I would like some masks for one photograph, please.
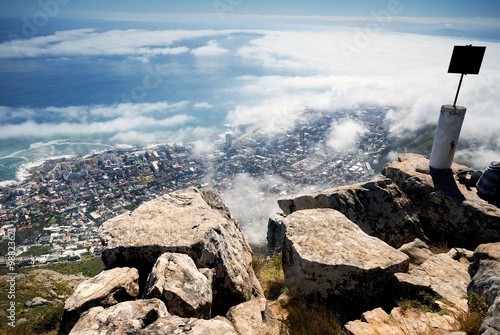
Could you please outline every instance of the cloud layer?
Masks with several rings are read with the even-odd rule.
[[[488,46],[480,76],[466,76],[458,102],[469,109],[461,136],[469,142],[475,142],[485,160],[492,159],[495,152],[484,148],[493,145],[500,146],[498,114],[496,107],[500,102],[500,56],[500,44],[495,42],[394,32],[390,30],[392,22],[374,29],[367,29],[370,18],[363,18],[358,26],[322,25],[296,26],[292,29],[254,29],[210,30],[161,30],[149,31],[136,29],[101,31],[94,29],[84,29],[58,32],[51,35],[8,41],[0,44],[0,57],[14,59],[49,57],[117,57],[147,61],[158,58],[170,61],[170,71],[174,74],[182,56],[183,62],[192,62],[187,65],[194,80],[202,76],[207,79],[208,96],[214,98],[191,103],[186,100],[198,100],[195,93],[184,101],[173,104],[162,102],[147,104],[117,104],[97,106],[63,106],[43,109],[43,113],[57,115],[52,122],[43,122],[34,116],[41,111],[34,108],[0,107],[0,115],[5,116],[0,126],[0,138],[12,138],[34,132],[45,136],[81,133],[108,133],[116,139],[137,138],[146,133],[144,129],[157,126],[167,133],[176,132],[175,137],[185,138],[199,129],[208,128],[194,122],[191,110],[226,113],[226,121],[238,125],[248,124],[270,132],[289,128],[302,117],[305,105],[310,109],[334,112],[339,109],[369,106],[392,107],[385,119],[394,135],[402,135],[438,121],[440,105],[452,103],[459,76],[446,73],[453,46],[469,44]],[[350,123],[335,125],[329,143],[332,148],[343,150],[340,139],[333,134],[349,133],[343,137],[355,138],[364,132]],[[211,77],[227,72],[220,82],[210,81]],[[427,23],[423,20],[419,29],[425,28]],[[437,27],[434,19],[431,27]],[[185,85],[190,85],[187,77]]]

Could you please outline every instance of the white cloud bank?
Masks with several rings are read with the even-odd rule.
[[[393,134],[405,134],[428,124],[436,124],[441,105],[452,103],[460,76],[446,73],[454,45],[487,45],[480,76],[466,76],[457,104],[466,106],[468,110],[462,133],[463,139],[480,143],[492,143],[499,146],[500,117],[497,107],[500,103],[500,58],[500,43],[496,42],[392,32],[380,28],[367,34],[362,28],[367,21],[360,21],[360,27],[343,27],[339,25],[310,27],[297,25],[293,30],[175,30],[155,31],[133,30],[115,30],[104,32],[88,29],[60,32],[53,35],[36,37],[28,40],[13,40],[0,44],[0,57],[68,57],[118,55],[149,58],[155,55],[192,53],[196,57],[193,64],[200,74],[209,75],[216,73],[221,65],[231,61],[255,70],[247,73],[240,73],[226,83],[218,83],[211,88],[220,101],[227,101],[223,108],[228,111],[226,121],[236,124],[252,124],[264,130],[273,131],[290,127],[301,118],[304,107],[329,111],[367,106],[394,107],[387,114],[386,120]],[[31,126],[28,121],[24,126],[4,126],[0,136],[8,137]],[[130,126],[115,119],[102,127],[131,131]],[[256,37],[244,43],[240,40],[231,45],[231,34],[242,34]],[[206,39],[203,46],[195,48],[186,47],[187,41],[195,38]],[[200,102],[193,105],[195,109],[215,109],[214,102]],[[185,116],[183,120],[167,118],[159,121],[166,125],[190,121]],[[133,120],[140,125],[149,125],[152,120],[145,116]],[[493,160],[495,152],[480,151],[476,153]],[[79,131],[100,126],[88,122]]]
[[[52,35],[35,37],[30,39],[13,39],[0,44],[0,58],[52,57],[112,56],[141,56],[176,55],[188,52],[190,48],[180,45],[175,45],[176,42],[188,39],[201,37],[226,35],[232,31],[200,30],[159,30],[151,31],[135,29],[125,30],[112,30],[104,32],[100,32],[94,29],[81,29],[77,30],[61,31]],[[200,51],[216,53],[223,49],[212,43]]]

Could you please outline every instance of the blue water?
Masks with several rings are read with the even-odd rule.
[[[82,155],[120,145],[143,145],[174,141],[215,140],[222,133],[227,114],[244,100],[252,99],[233,89],[244,83],[242,76],[303,75],[300,70],[272,68],[241,57],[233,57],[241,46],[248,46],[261,35],[256,29],[269,30],[324,29],[332,24],[328,21],[286,20],[257,17],[253,18],[206,16],[171,16],[162,21],[133,22],[53,18],[35,31],[27,31],[21,18],[0,18],[0,46],[9,44],[14,37],[22,41],[53,37],[59,32],[91,28],[95,34],[116,30],[138,29],[147,31],[160,30],[215,30],[214,34],[201,37],[190,37],[174,42],[169,48],[182,47],[192,50],[215,42],[220,47],[229,51],[225,54],[201,59],[190,52],[150,57],[148,62],[135,59],[129,54],[88,56],[83,49],[81,55],[58,55],[8,58],[0,57],[0,184],[12,180],[21,180],[24,169],[51,157]],[[397,31],[416,29],[405,23],[395,23],[390,26]],[[178,106],[148,109],[148,104],[163,104]],[[421,32],[432,34],[435,27],[422,27]],[[145,122],[142,126],[132,127],[127,122]],[[232,32],[217,34],[218,30],[236,29]],[[144,112],[133,110],[140,105]],[[148,123],[139,117],[148,118]],[[93,48],[91,44],[82,48]],[[46,48],[50,43],[43,42]]]
[[[188,115],[193,118],[181,126],[188,128],[221,128],[228,111],[238,103],[238,95],[225,93],[241,75],[260,74],[262,70],[258,64],[243,64],[235,57],[225,57],[223,63],[213,64],[213,68],[202,68],[194,54],[188,52],[178,55],[164,55],[150,58],[148,63],[132,59],[128,55],[65,57],[0,58],[0,125],[22,125],[31,122],[37,125],[44,124],[58,125],[62,123],[79,124],[89,124],[110,121],[121,116],[92,113],[98,107],[113,108],[121,104],[157,103],[164,102],[170,104],[190,102],[178,110],[158,110],[146,116],[159,120],[178,115]],[[0,183],[21,178],[20,169],[25,164],[65,155],[80,155],[119,144],[141,145],[150,144],[132,137],[127,141],[121,135],[120,140],[112,139],[119,131],[113,132],[49,135],[33,126],[27,133],[21,130],[14,135],[0,134]],[[23,36],[23,22],[18,18],[3,18],[0,22],[0,43],[8,43],[12,36],[29,37],[53,36],[58,31],[91,28],[97,32],[132,29],[153,30],[186,29],[226,29],[231,22],[214,17],[185,20],[176,18],[163,22],[127,22],[96,20],[69,20],[54,18],[32,36]],[[257,33],[233,33],[228,41],[227,35],[199,37],[182,40],[182,44],[168,47],[184,46],[191,49],[206,45],[210,41],[217,40],[220,46],[232,51],[240,46],[259,36]],[[165,140],[171,140],[176,131],[175,126],[158,126],[139,129],[157,135],[148,141],[161,142],[162,134],[166,133]],[[197,140],[195,131],[187,132],[180,140]],[[211,108],[194,108],[196,102],[210,104]],[[79,112],[61,112],[61,108],[73,107]],[[52,112],[52,107],[60,108]],[[209,134],[215,136],[216,130]]]

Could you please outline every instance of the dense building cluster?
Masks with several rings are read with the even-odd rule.
[[[269,192],[285,192],[296,189],[302,185],[317,185],[338,186],[371,178],[379,168],[381,158],[388,145],[388,132],[383,125],[384,111],[367,109],[337,112],[333,114],[306,110],[303,117],[293,129],[281,130],[270,134],[255,128],[228,126],[213,152],[193,156],[193,145],[189,143],[167,144],[145,149],[114,150],[79,158],[50,161],[32,170],[30,178],[21,184],[14,187],[0,189],[0,237],[5,236],[5,230],[13,226],[19,231],[38,227],[39,233],[31,238],[18,242],[20,252],[32,245],[52,245],[52,253],[60,256],[73,254],[77,251],[99,251],[101,247],[96,228],[104,221],[134,208],[141,203],[177,189],[182,189],[191,186],[211,186],[222,192],[232,188],[234,177],[242,173],[258,178],[264,175],[280,176],[280,185],[270,185]],[[332,123],[350,119],[362,123],[367,130],[347,152],[336,152],[328,148],[327,141]]]

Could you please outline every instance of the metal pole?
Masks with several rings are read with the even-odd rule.
[[[457,91],[454,102],[453,107],[456,108],[456,104],[458,97],[462,82],[464,74],[462,72],[460,79]]]

